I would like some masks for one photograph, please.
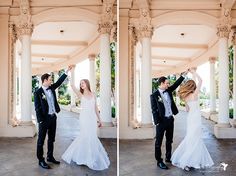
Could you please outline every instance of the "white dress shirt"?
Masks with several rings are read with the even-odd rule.
[[[56,113],[55,107],[54,102],[55,104],[54,99],[51,89],[49,89],[47,90],[48,87],[42,86],[43,89],[46,96],[46,98],[49,108],[49,112],[47,113],[51,115]]]
[[[168,117],[173,115],[172,109],[171,108],[171,100],[169,95],[167,91],[165,92],[163,91],[166,91],[159,88],[159,91],[163,100],[164,105],[165,109],[165,117]]]

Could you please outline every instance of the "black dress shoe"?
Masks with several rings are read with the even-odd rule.
[[[170,159],[166,159],[165,162],[170,163],[171,163],[171,160]]]
[[[55,160],[55,158],[53,157],[51,158],[47,158],[47,161],[55,164],[60,164],[60,161]]]
[[[159,167],[162,169],[166,169],[167,171],[168,167],[162,162],[158,162],[157,165]]]
[[[45,169],[50,169],[50,166],[43,160],[41,161],[39,161],[39,166],[40,166]]]

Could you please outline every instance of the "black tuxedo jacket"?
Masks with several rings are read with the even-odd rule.
[[[45,98],[46,96],[42,87],[41,87],[35,91],[34,94],[34,102],[36,114],[37,119],[38,123],[44,121],[48,114],[49,108],[46,98]],[[57,80],[57,82],[53,84],[49,87],[51,89],[54,99],[54,103],[55,109],[57,113],[60,112],[60,108],[57,101],[55,89],[56,89],[63,83],[67,76],[68,75],[64,74]]]
[[[150,96],[151,101],[151,105],[153,117],[154,123],[156,125],[160,123],[165,117],[165,109],[164,104],[162,100],[161,95],[158,89]],[[166,90],[169,95],[171,102],[171,108],[174,116],[175,115],[178,113],[178,110],[174,101],[173,96],[172,94],[175,89],[181,84],[184,79],[185,78],[181,76],[175,83]]]

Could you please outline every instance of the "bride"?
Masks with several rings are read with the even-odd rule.
[[[67,149],[62,156],[63,161],[64,159],[69,165],[72,161],[79,165],[87,165],[90,169],[95,170],[103,170],[109,168],[110,162],[107,154],[100,141],[97,136],[97,117],[98,119],[98,126],[101,127],[101,123],[97,106],[96,99],[95,95],[91,92],[90,88],[90,84],[87,79],[83,79],[80,83],[80,90],[78,91],[75,86],[71,85],[72,88],[76,95],[80,98],[81,102],[81,110],[79,118],[80,121],[79,126],[80,131],[78,136],[71,144]]]
[[[191,73],[196,76],[198,82],[197,86],[193,80],[190,80],[180,87],[178,93],[181,99],[185,101],[186,107],[187,112],[188,110],[186,136],[177,148],[173,154],[171,158],[172,164],[185,170],[190,172],[190,168],[195,168],[197,169],[209,167],[214,164],[210,155],[204,143],[202,138],[201,123],[201,117],[198,99],[198,95],[201,87],[202,81],[200,77],[193,69],[189,69]]]

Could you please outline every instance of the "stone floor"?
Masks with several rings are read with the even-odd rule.
[[[69,165],[62,161],[60,158],[63,153],[77,135],[79,133],[78,126],[78,114],[63,111],[58,115],[57,128],[57,133],[55,145],[55,149],[54,154],[56,159],[60,159],[61,163],[59,166],[55,165],[51,165],[52,169],[48,170],[43,169],[38,166],[38,162],[36,156],[36,141],[37,137],[33,138],[0,138],[0,176],[64,176],[94,176],[92,175],[101,176],[115,176],[117,172],[117,143],[115,139],[102,139],[101,141],[109,155],[111,163],[109,169],[102,171],[94,171],[85,166],[78,166],[74,164]]]
[[[231,176],[236,175],[236,140],[226,139],[228,140],[220,140],[216,139],[213,135],[213,123],[209,121],[203,119],[203,131],[204,141],[213,160],[215,164],[212,168],[204,170],[196,170],[189,172],[184,171],[180,169],[169,164],[169,170],[164,170],[157,168],[156,163],[154,156],[154,140],[120,140],[120,145],[119,147],[120,151],[119,162],[120,171],[120,176],[186,176],[200,176],[204,175],[209,176]],[[186,112],[180,112],[175,121],[175,129],[174,136],[173,149],[174,151],[183,138],[185,134],[185,130]],[[221,161],[229,165],[228,166],[225,172],[220,165]],[[163,139],[162,153],[166,154],[165,153],[165,142]]]

